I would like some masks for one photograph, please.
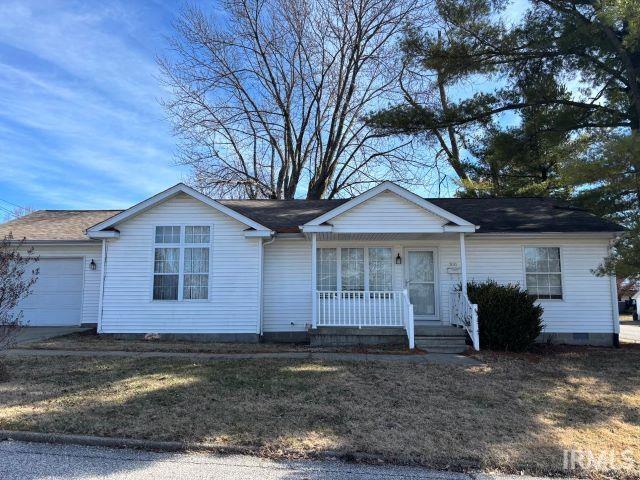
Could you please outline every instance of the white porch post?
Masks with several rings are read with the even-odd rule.
[[[465,233],[460,232],[459,237],[460,247],[461,269],[461,275],[462,293],[467,297],[467,269],[466,254]]]
[[[311,280],[312,292],[312,327],[313,329],[317,328],[317,284],[317,242],[316,233],[311,233],[311,245],[312,251],[311,258],[312,264],[311,268],[312,276]]]

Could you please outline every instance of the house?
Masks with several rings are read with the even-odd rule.
[[[554,204],[553,200],[538,198],[424,199],[389,181],[351,199],[321,200],[214,200],[181,183],[123,211],[39,211],[0,226],[0,236],[12,232],[15,238],[25,237],[40,257],[40,278],[33,294],[21,304],[30,325],[65,325],[96,324],[99,334],[166,334],[235,341],[280,340],[346,342],[361,338],[380,343],[396,336],[431,348],[457,347],[466,330],[477,348],[476,308],[455,287],[472,279],[521,284],[544,306],[544,340],[568,343],[611,345],[619,333],[615,277],[596,277],[591,271],[600,263],[621,227],[578,209]]]

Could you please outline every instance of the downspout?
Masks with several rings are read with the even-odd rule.
[[[260,268],[259,277],[259,312],[258,329],[258,333],[262,338],[263,332],[263,323],[264,301],[263,287],[264,285],[264,247],[271,244],[275,241],[275,234],[271,239],[265,242],[260,238],[259,270]]]
[[[612,311],[612,325],[613,337],[612,341],[615,348],[619,348],[620,346],[619,338],[620,328],[618,306],[617,298],[618,299],[617,291],[616,278],[615,274],[610,276],[611,301]],[[609,241],[608,253],[611,254],[612,253],[613,245],[613,241]]]

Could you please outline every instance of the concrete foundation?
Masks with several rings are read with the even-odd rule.
[[[267,343],[309,343],[309,334],[305,331],[302,332],[264,332],[260,340]]]
[[[319,328],[315,330],[310,330],[310,335],[309,337],[311,346],[343,346],[372,345],[405,345],[408,341],[403,329],[399,328],[370,328],[362,329],[351,327],[332,327],[330,328]]]
[[[569,345],[602,346],[614,347],[614,334],[610,333],[556,333],[548,332],[540,335],[537,340],[538,343],[564,344]]]
[[[259,343],[259,335],[256,334],[242,333],[164,333],[158,335],[157,341],[181,341],[204,342],[235,343]],[[132,340],[142,340],[148,334],[134,333],[128,334],[101,334],[115,339]]]

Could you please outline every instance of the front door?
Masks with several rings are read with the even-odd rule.
[[[426,249],[407,249],[405,256],[405,280],[410,300],[414,307],[414,315],[416,320],[427,320],[436,318],[436,259],[434,250]]]

